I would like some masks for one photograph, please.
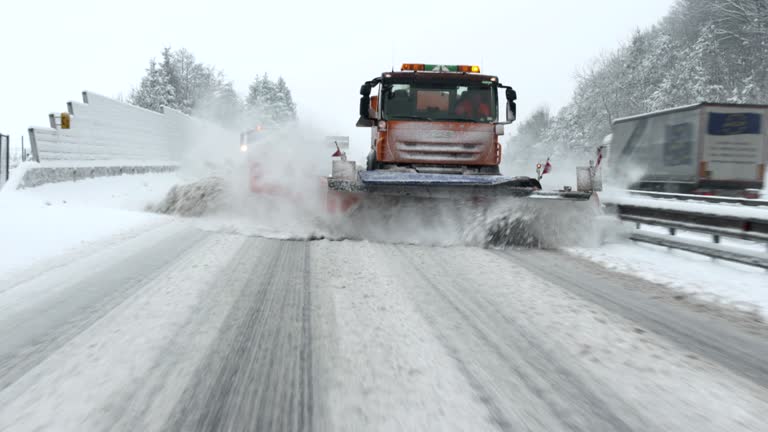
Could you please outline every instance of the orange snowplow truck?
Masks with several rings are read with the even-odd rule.
[[[400,72],[385,73],[380,77],[363,84],[361,91],[360,118],[356,126],[373,128],[372,150],[368,160],[369,170],[405,165],[419,172],[462,174],[498,174],[501,160],[501,146],[498,139],[504,132],[504,125],[514,122],[516,114],[516,92],[510,87],[502,85],[495,76],[482,75],[478,66],[405,64]],[[506,121],[498,122],[498,88],[506,89]],[[379,95],[370,97],[371,88],[379,84]]]
[[[516,91],[502,84],[496,76],[481,74],[478,66],[454,65],[403,64],[401,72],[387,72],[362,84],[358,126],[372,128],[371,148],[365,170],[358,170],[353,161],[337,160],[333,161],[333,174],[328,180],[329,190],[337,195],[354,194],[359,200],[368,195],[386,195],[437,198],[483,198],[491,196],[557,197],[580,200],[589,199],[591,193],[570,191],[542,192],[540,183],[536,178],[503,176],[500,172],[501,148],[498,137],[504,133],[504,126],[513,122],[516,116]],[[505,100],[505,120],[499,121],[499,89]],[[379,90],[377,95],[370,95],[375,87]]]

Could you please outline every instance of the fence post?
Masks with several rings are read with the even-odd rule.
[[[7,135],[0,134],[0,186],[4,185],[4,184],[8,179],[9,175],[10,163],[9,165],[10,157],[10,149],[9,142],[10,144],[9,136]]]

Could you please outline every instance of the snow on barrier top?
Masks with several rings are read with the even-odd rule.
[[[131,161],[132,165],[140,166],[152,161],[178,162],[188,142],[192,142],[192,137],[203,135],[206,130],[214,129],[222,131],[219,127],[164,106],[162,114],[105,97],[91,92],[83,91],[83,102],[68,102],[69,128],[63,128],[57,120],[56,114],[50,114],[50,127],[33,127],[29,129],[33,158],[39,162],[61,161],[94,163],[98,161],[97,165],[109,165],[111,161]]]

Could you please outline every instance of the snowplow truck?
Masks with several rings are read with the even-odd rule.
[[[371,128],[371,149],[364,169],[343,158],[333,161],[333,174],[327,179],[333,205],[343,212],[368,195],[376,195],[460,199],[479,199],[504,196],[588,201],[592,193],[588,190],[565,190],[544,192],[538,179],[524,176],[505,176],[500,173],[502,147],[498,139],[504,132],[504,127],[515,120],[517,93],[512,87],[502,84],[496,76],[481,74],[479,66],[457,65],[403,64],[401,72],[387,72],[361,85],[358,127]],[[499,97],[504,98],[505,120],[499,120]],[[344,156],[338,152],[333,156]]]

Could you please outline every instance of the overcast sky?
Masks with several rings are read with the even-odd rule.
[[[322,1],[144,0],[121,2],[98,0],[37,1],[33,0],[2,0],[0,33],[0,132],[12,134],[15,143],[30,125],[47,125],[47,113],[65,110],[67,100],[80,100],[80,92],[85,89],[109,96],[126,95],[140,80],[151,57],[158,56],[164,46],[188,48],[200,61],[222,69],[242,94],[256,74],[283,75],[293,92],[301,118],[326,127],[328,133],[350,135],[355,149],[367,147],[368,131],[355,129],[360,83],[404,62],[480,64],[485,73],[498,75],[501,81],[518,89],[520,116],[541,104],[557,109],[569,101],[574,87],[574,72],[596,56],[620,45],[635,29],[648,27],[664,16],[675,0],[490,0],[475,2],[446,0],[436,1]]]

